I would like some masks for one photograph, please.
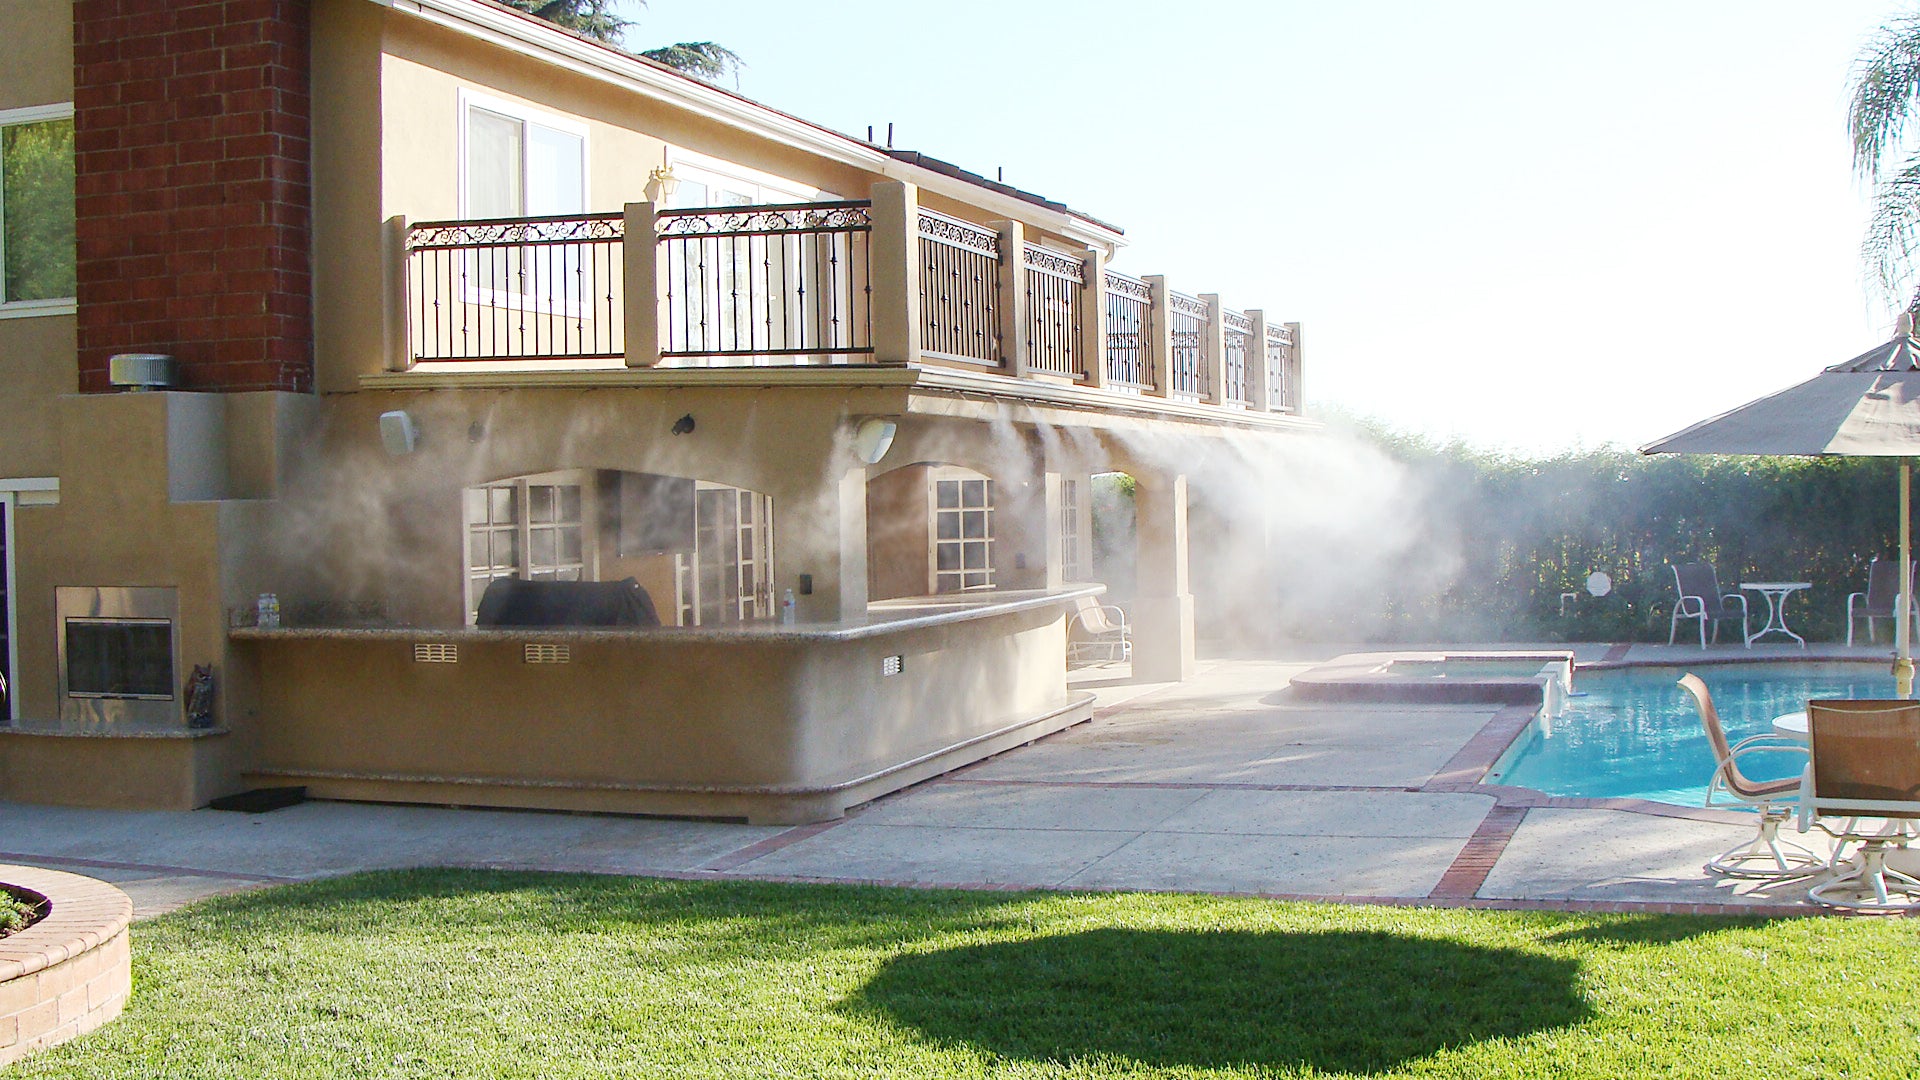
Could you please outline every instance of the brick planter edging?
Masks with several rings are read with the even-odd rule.
[[[18,886],[48,897],[47,916],[25,930],[0,939],[0,1067],[33,1051],[75,1038],[113,1019],[123,1009],[131,990],[129,933],[134,906],[125,893],[110,884],[79,875],[25,866],[0,865],[0,883]]]

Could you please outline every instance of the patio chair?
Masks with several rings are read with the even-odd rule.
[[[1109,661],[1129,661],[1131,656],[1131,632],[1124,611],[1117,606],[1099,604],[1092,596],[1078,598],[1074,611],[1068,621],[1068,663],[1090,662],[1095,657]]]
[[[1835,874],[1808,889],[1808,899],[1828,906],[1863,910],[1900,911],[1920,908],[1920,879],[1885,865],[1889,849],[1906,847],[1920,818],[1920,702],[1900,699],[1810,701],[1808,710],[1811,758],[1799,804],[1800,828],[1818,827],[1836,838]],[[1861,844],[1852,859],[1840,860],[1847,843]],[[1843,819],[1838,827],[1827,824],[1827,818]]]
[[[1730,745],[1707,686],[1695,675],[1688,673],[1677,684],[1692,696],[1717,761],[1704,804],[1709,807],[1745,806],[1759,810],[1758,830],[1753,838],[1716,856],[1705,864],[1705,870],[1727,877],[1780,879],[1804,876],[1823,870],[1827,863],[1807,848],[1779,837],[1780,826],[1790,818],[1802,782],[1798,775],[1774,781],[1754,781],[1743,774],[1739,759],[1765,753],[1792,753],[1804,762],[1809,750],[1803,742],[1771,733],[1753,736]]]
[[[1746,597],[1737,592],[1727,593],[1722,591],[1713,566],[1708,563],[1669,564],[1675,576],[1677,595],[1670,622],[1669,646],[1674,643],[1680,618],[1699,619],[1701,646],[1704,650],[1708,644],[1708,622],[1712,623],[1712,640],[1717,644],[1718,624],[1723,620],[1737,618],[1741,621],[1743,642],[1748,638],[1748,607]]]
[[[1864,592],[1852,592],[1847,599],[1847,645],[1853,645],[1856,619],[1866,619],[1870,642],[1877,643],[1875,620],[1899,618],[1897,608],[1900,589],[1899,560],[1876,558],[1870,562],[1868,589]],[[1910,616],[1915,606],[1909,602],[1908,611]]]

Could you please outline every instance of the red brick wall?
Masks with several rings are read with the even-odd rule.
[[[108,391],[108,359],[115,352],[154,351],[175,354],[187,389],[308,391],[313,388],[309,171],[309,8],[306,0],[74,0],[79,374],[83,392]]]

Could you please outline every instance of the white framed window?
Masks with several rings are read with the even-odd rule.
[[[75,309],[75,202],[72,104],[68,103],[0,111],[0,318],[72,313]]]
[[[582,122],[517,103],[464,90],[460,94],[460,216],[467,218],[491,218],[580,214],[588,206],[588,128]]]
[[[18,669],[17,652],[14,564],[14,522],[16,503],[14,492],[0,490],[0,723],[18,719],[16,682]]]
[[[963,469],[947,468],[936,474],[933,480],[933,570],[934,592],[941,593],[993,587],[993,564],[993,480]]]
[[[466,539],[467,622],[474,623],[484,591],[495,578],[510,577],[540,581],[577,581],[594,579],[592,529],[587,477],[576,473],[559,473],[519,478],[467,489],[463,496]]]
[[[1060,531],[1062,564],[1061,571],[1063,579],[1069,581],[1080,581],[1085,579],[1085,569],[1082,562],[1081,553],[1079,485],[1077,479],[1062,479],[1060,490],[1060,510],[1061,516]]]
[[[772,498],[756,492],[703,481],[695,485],[695,544],[690,565],[685,564],[680,590],[681,624],[708,626],[770,617],[776,612],[772,589]]]

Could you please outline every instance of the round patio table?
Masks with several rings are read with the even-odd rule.
[[[1807,711],[1800,711],[1777,716],[1770,723],[1775,734],[1803,741],[1809,741],[1809,724]]]
[[[1798,642],[1802,648],[1806,647],[1805,640],[1790,630],[1784,622],[1784,607],[1787,597],[1793,592],[1811,588],[1810,582],[1740,582],[1740,588],[1761,593],[1768,601],[1768,620],[1761,630],[1746,637],[1746,644],[1750,646],[1755,641],[1771,632],[1780,632]]]

